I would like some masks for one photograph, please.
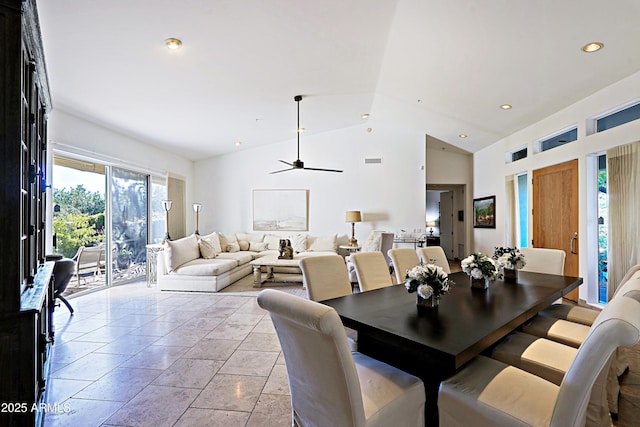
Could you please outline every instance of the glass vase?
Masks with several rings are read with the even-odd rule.
[[[505,282],[509,282],[513,283],[517,282],[518,276],[518,271],[519,270],[515,269],[504,268],[503,273]]]
[[[437,296],[432,296],[429,298],[423,298],[419,295],[416,294],[416,302],[417,306],[422,307],[426,307],[433,308],[438,306],[439,304],[439,297]]]
[[[478,279],[472,278],[470,278],[472,288],[483,289],[488,289],[490,280],[485,278]]]

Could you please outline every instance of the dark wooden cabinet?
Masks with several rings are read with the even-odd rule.
[[[0,425],[23,426],[41,425],[44,412],[38,410],[46,384],[50,350],[53,339],[51,316],[53,263],[45,261],[45,216],[46,130],[47,112],[51,106],[35,0],[0,0],[0,240],[0,383]]]

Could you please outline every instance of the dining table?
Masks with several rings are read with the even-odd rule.
[[[442,295],[438,306],[431,308],[416,305],[416,293],[409,293],[403,284],[322,301],[336,310],[345,326],[358,331],[357,343],[358,351],[417,376],[424,382],[426,395],[425,412],[425,423],[429,426],[438,426],[437,398],[440,382],[451,376],[479,354],[488,354],[494,345],[511,332],[516,330],[539,312],[582,284],[584,279],[577,277],[519,271],[516,283],[494,280],[487,289],[471,288],[469,276],[462,271],[448,275],[453,282],[449,293]]]

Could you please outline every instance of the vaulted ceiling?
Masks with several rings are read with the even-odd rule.
[[[235,151],[236,140],[245,149],[295,138],[296,112],[295,94],[305,95],[301,104],[301,126],[314,133],[363,124],[362,114],[372,112],[376,99],[390,99],[420,113],[414,126],[433,136],[472,153],[640,70],[640,3],[636,0],[546,0],[526,1],[500,0],[469,1],[435,0],[112,0],[100,2],[81,0],[38,0],[38,6],[54,108],[193,159]],[[604,50],[585,54],[580,47],[595,41],[604,43]],[[163,41],[171,36],[183,40],[182,49],[168,50]],[[500,104],[512,104],[512,110],[500,110]]]

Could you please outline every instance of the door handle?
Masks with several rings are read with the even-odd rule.
[[[571,254],[577,254],[577,252],[575,250],[575,243],[578,237],[578,233],[576,232],[574,232],[573,236],[570,241],[570,250]]]

